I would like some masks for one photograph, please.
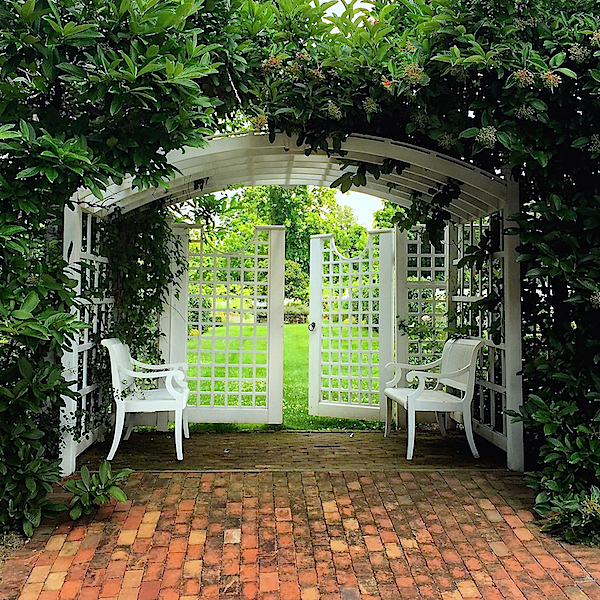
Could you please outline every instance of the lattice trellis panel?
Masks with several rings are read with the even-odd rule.
[[[433,361],[440,357],[446,336],[448,299],[447,266],[449,259],[448,244],[445,238],[441,248],[437,249],[432,245],[423,241],[419,230],[407,232],[398,232],[399,261],[397,270],[398,340],[398,361],[414,364],[421,364]]]
[[[62,468],[65,473],[74,471],[76,457],[94,441],[100,432],[99,424],[107,417],[105,403],[110,401],[100,386],[100,372],[106,365],[106,360],[96,342],[109,330],[114,299],[104,296],[101,283],[105,278],[108,260],[99,254],[99,238],[98,217],[77,206],[74,210],[65,209],[63,239],[65,258],[69,265],[68,274],[78,282],[76,290],[78,298],[77,318],[90,326],[75,339],[70,352],[64,353],[63,362],[67,381],[73,381],[72,388],[77,394],[76,399],[66,397],[62,420],[66,429],[62,454]]]
[[[461,333],[484,339],[485,345],[481,353],[478,365],[478,378],[473,412],[473,416],[478,425],[477,432],[505,450],[507,425],[505,412],[506,406],[506,363],[504,294],[505,264],[502,230],[502,214],[496,214],[458,226],[458,260],[466,255],[470,246],[477,246],[482,240],[490,257],[480,264],[467,265],[458,270],[457,290],[452,299],[456,306],[457,328]]]
[[[377,420],[381,418],[380,392],[387,378],[383,368],[392,358],[393,334],[393,231],[371,232],[365,251],[357,258],[344,258],[337,250],[332,236],[314,236],[311,240],[311,316],[309,404],[310,413],[316,415]]]
[[[283,352],[284,230],[280,227],[258,227],[252,239],[244,249],[236,253],[220,253],[198,241],[189,241],[188,295],[188,383],[191,390],[189,406],[190,420],[200,422],[248,422],[281,423],[282,413]]]

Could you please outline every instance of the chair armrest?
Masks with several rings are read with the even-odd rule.
[[[144,372],[132,371],[121,367],[120,371],[125,374],[132,377],[142,379],[165,379],[165,387],[169,394],[176,400],[180,400],[181,401],[189,395],[189,390],[185,380],[185,374],[179,369],[164,371]],[[176,384],[179,389],[174,388]]]
[[[437,367],[441,364],[441,358],[430,363],[420,365],[416,365],[401,363],[390,363],[386,364],[385,369],[389,371],[396,371],[395,377],[390,381],[385,384],[390,387],[395,387],[400,380],[404,371],[417,371],[426,370]]]
[[[167,364],[153,365],[141,362],[131,358],[131,361],[133,365],[149,370],[170,370],[179,369],[185,372],[187,372],[189,365],[188,363],[171,363]]]
[[[443,373],[430,373],[420,372],[416,370],[410,371],[407,375],[407,381],[411,382],[416,378],[418,378],[420,387],[422,382],[424,386],[424,384],[427,379],[434,379],[438,380],[443,379],[453,379],[464,374],[468,372],[472,364],[470,364],[455,372]]]
[[[153,379],[166,378],[175,379],[183,383],[185,380],[185,376],[183,372],[177,369],[171,370],[155,371],[151,372],[133,371],[122,367],[118,370],[128,376],[141,379]]]

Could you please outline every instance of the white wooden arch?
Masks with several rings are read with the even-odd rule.
[[[225,189],[232,185],[256,186],[263,185],[311,185],[327,187],[341,175],[339,157],[319,152],[305,156],[305,146],[298,147],[295,140],[280,133],[272,144],[264,134],[245,133],[227,137],[214,137],[206,148],[187,148],[169,153],[168,161],[181,172],[170,181],[169,189],[132,190],[130,178],[108,188],[104,201],[99,201],[87,189],[78,192],[78,200],[102,210],[110,210],[117,204],[125,213],[157,199],[166,199],[176,202]],[[418,191],[426,198],[430,196],[428,191],[452,177],[462,182],[460,198],[453,203],[449,210],[457,223],[492,214],[502,208],[506,200],[507,186],[504,180],[472,165],[434,151],[386,139],[353,134],[344,145],[345,160],[357,160],[380,164],[387,158],[404,161],[410,165],[400,174],[383,175],[376,181],[372,176],[360,191],[405,206],[410,206],[413,192]],[[395,185],[390,190],[388,183]]]
[[[94,197],[89,190],[78,190],[75,199],[80,208],[100,216],[118,207],[125,213],[159,199],[174,203],[208,193],[218,192],[232,186],[282,185],[286,186],[307,185],[328,187],[342,174],[340,157],[319,151],[306,156],[304,145],[298,146],[296,140],[279,133],[272,144],[266,134],[242,133],[223,137],[214,137],[205,148],[187,148],[169,153],[167,160],[179,171],[169,183],[169,188],[133,189],[131,178],[108,188],[102,201]],[[452,178],[461,182],[461,194],[448,209],[455,224],[467,223],[503,210],[504,217],[518,211],[518,186],[509,179],[509,171],[500,176],[484,171],[473,165],[431,150],[383,138],[352,134],[344,144],[344,159],[382,164],[385,159],[404,161],[409,165],[401,174],[382,175],[378,180],[369,176],[367,185],[357,190],[406,207],[410,206],[415,191],[425,199],[431,197],[430,190]],[[520,277],[516,251],[517,239],[513,236],[505,236],[503,258],[506,266],[505,279],[505,342],[507,379],[506,384],[507,408],[516,409],[522,404],[521,380],[518,374],[521,369],[521,336]],[[523,470],[523,434],[521,424],[510,424],[506,434],[507,467],[513,470]],[[67,472],[74,469],[72,460],[65,468]]]

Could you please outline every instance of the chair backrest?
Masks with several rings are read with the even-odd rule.
[[[112,384],[115,400],[120,400],[124,391],[131,387],[135,387],[135,379],[131,376],[122,373],[122,369],[133,370],[130,352],[128,346],[116,338],[107,338],[100,343],[108,349],[111,365]]]
[[[475,372],[477,356],[479,350],[483,344],[483,340],[461,339],[452,339],[447,341],[443,349],[442,360],[440,367],[440,373],[449,373],[458,371],[469,365],[471,365],[467,372],[454,378],[443,378],[439,380],[441,384],[455,388],[463,391],[472,393],[475,381]]]

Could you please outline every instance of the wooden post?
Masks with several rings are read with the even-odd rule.
[[[65,207],[63,215],[63,258],[68,264],[66,269],[68,276],[78,282],[76,292],[79,296],[81,289],[81,279],[79,269],[73,267],[80,262],[82,239],[82,219],[80,206],[76,204],[73,209]],[[62,441],[60,452],[61,463],[60,467],[62,475],[69,475],[76,470],[77,449],[78,445],[73,434],[72,429],[75,423],[75,414],[77,410],[77,404],[71,397],[63,396],[64,405],[60,411],[60,417]],[[63,368],[63,375],[66,381],[71,382],[74,390],[77,386],[78,363],[77,365],[79,336],[74,336],[71,350],[64,353],[61,360]]]
[[[268,420],[269,424],[282,424],[283,388],[283,335],[284,313],[285,283],[285,228],[281,226],[273,226],[269,228],[269,255],[268,260],[269,268],[267,321],[268,331],[268,351],[267,394]]]
[[[518,374],[522,368],[521,292],[521,284],[520,263],[516,262],[518,254],[516,248],[519,243],[519,238],[515,235],[504,235],[504,243],[505,261],[504,265],[505,289],[504,293],[505,307],[506,389],[506,409],[517,410],[521,407],[523,401],[522,378]],[[507,466],[509,470],[524,471],[524,450],[523,427],[522,423],[512,423],[511,418],[507,416]],[[507,221],[507,216],[519,212],[519,187],[517,182],[512,179],[509,166],[503,170],[507,181],[507,199],[504,211],[504,228],[510,226],[512,222]]]
[[[371,231],[371,235],[379,234],[379,296],[380,300],[379,305],[379,392],[380,421],[385,421],[387,401],[384,392],[385,387],[390,378],[390,373],[384,369],[386,364],[394,361],[394,342],[396,326],[396,311],[393,286],[395,253],[395,235],[393,230]]]
[[[310,290],[310,312],[308,320],[310,334],[309,341],[309,414],[314,415],[318,414],[321,391],[321,381],[320,362],[322,331],[323,307],[322,299],[323,283],[322,279],[323,267],[323,251],[325,239],[330,235],[311,236],[310,245],[310,280],[309,284]]]

